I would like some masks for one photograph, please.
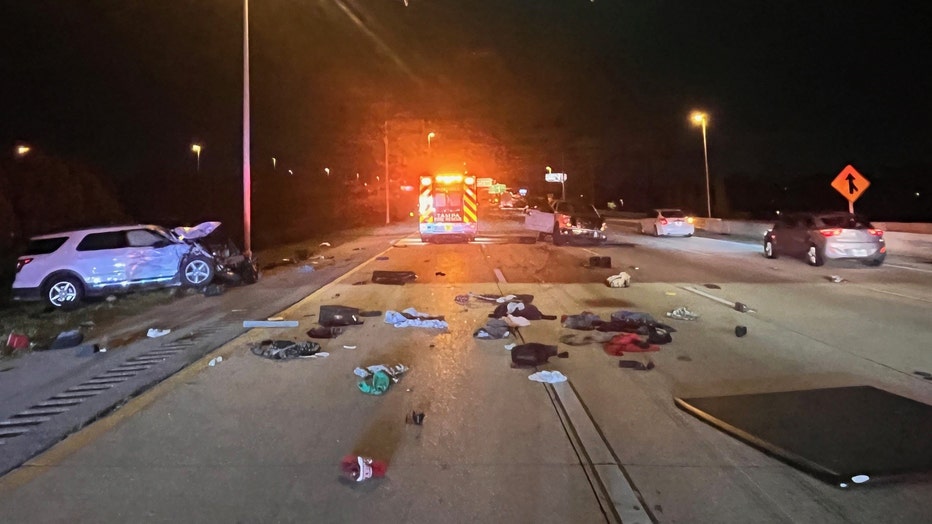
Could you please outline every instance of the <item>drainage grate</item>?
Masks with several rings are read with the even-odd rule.
[[[227,326],[212,324],[179,340],[164,343],[160,347],[126,360],[118,366],[92,378],[79,385],[70,388],[12,416],[6,420],[0,422],[0,445],[4,445],[8,439],[29,432],[31,428],[48,421],[55,415],[69,411],[72,407],[80,404],[85,400],[111,388],[147,370],[154,365],[166,360],[187,348],[194,346],[196,341],[204,336],[214,334]]]

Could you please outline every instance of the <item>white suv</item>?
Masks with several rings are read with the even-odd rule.
[[[206,286],[214,278],[218,265],[212,254],[194,239],[204,237],[219,226],[220,222],[208,222],[192,228],[177,228],[172,231],[153,225],[118,226],[87,229],[31,237],[25,254],[18,258],[12,292],[12,300],[43,300],[55,308],[77,305],[84,296],[97,296],[149,287],[165,287],[182,285],[195,287]]]

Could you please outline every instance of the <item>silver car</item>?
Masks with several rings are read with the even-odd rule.
[[[840,212],[832,213],[800,213],[783,215],[764,237],[764,255],[770,259],[782,254],[797,256],[803,256],[810,265],[817,266],[823,265],[827,259],[840,259],[861,260],[865,265],[878,266],[882,264],[886,255],[886,248],[882,230],[877,229],[862,216]]]

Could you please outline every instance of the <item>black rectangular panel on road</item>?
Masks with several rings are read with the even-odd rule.
[[[857,475],[866,475],[872,478],[919,474],[932,471],[932,406],[868,386],[848,387],[697,398],[674,398],[678,406],[712,425],[776,456],[796,467],[830,482],[847,482]]]

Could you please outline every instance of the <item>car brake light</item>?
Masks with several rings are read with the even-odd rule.
[[[839,236],[842,232],[842,228],[834,228],[830,229],[822,229],[818,232],[825,237]]]
[[[872,235],[880,237],[883,237],[884,232],[882,230],[876,229],[868,229],[868,232]]]
[[[661,218],[660,221],[661,225],[667,225],[668,223],[667,219],[665,218]]]
[[[34,260],[32,259],[34,258],[21,258],[17,260],[16,270],[17,274],[24,266]]]

